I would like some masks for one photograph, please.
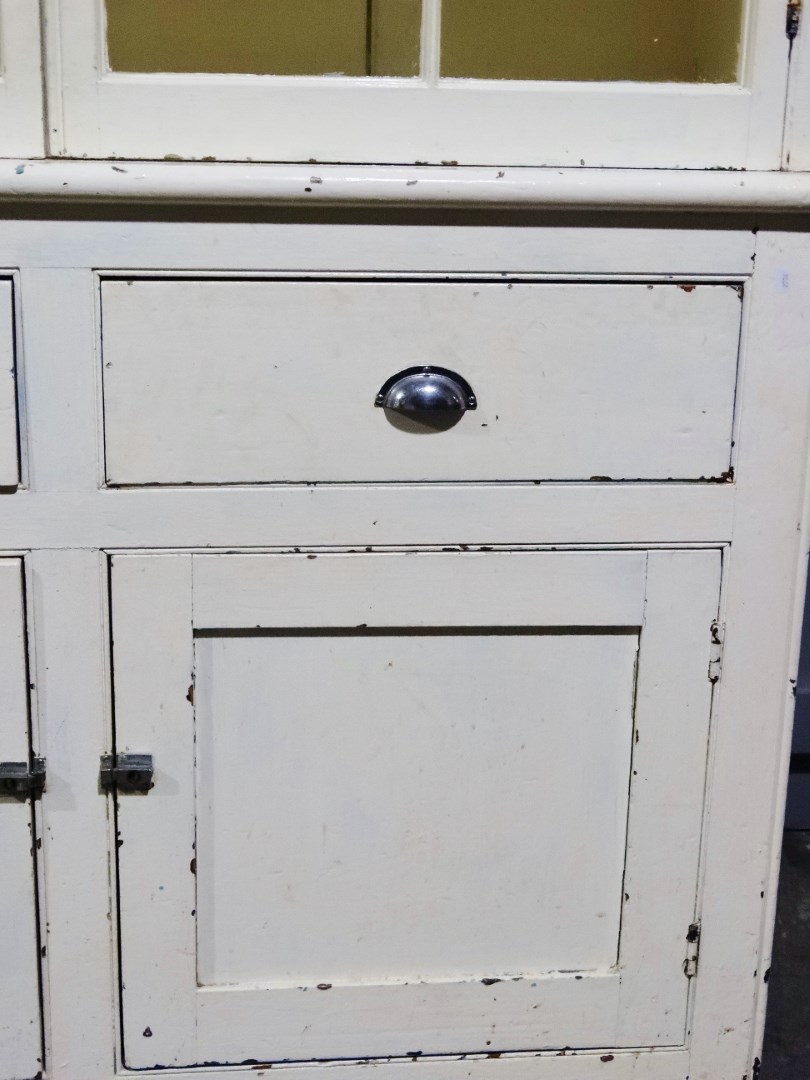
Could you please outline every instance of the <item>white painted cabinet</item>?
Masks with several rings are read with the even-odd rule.
[[[36,911],[35,850],[37,841],[31,804],[24,792],[18,791],[19,776],[32,771],[31,745],[29,727],[27,652],[22,559],[4,558],[0,560],[0,758],[0,850],[3,856],[0,883],[0,1066],[1,1080],[26,1080],[42,1071],[42,1034],[40,1008],[38,925]]]
[[[757,1080],[768,977],[783,797],[810,523],[807,452],[810,429],[810,209],[809,33],[797,0],[265,0],[0,0],[0,785],[0,1080],[120,1080],[133,1074],[226,1080],[287,1070],[291,1079],[542,1080]]]
[[[137,1073],[229,1080],[288,1069],[291,1080],[421,1077],[454,1080],[752,1080],[760,1045],[770,948],[779,828],[807,542],[806,451],[809,423],[810,248],[801,218],[625,213],[463,212],[262,206],[161,212],[79,204],[10,214],[0,228],[0,255],[17,384],[9,383],[20,472],[0,494],[4,762],[42,755],[47,785],[36,803],[0,799],[0,828],[16,872],[0,889],[12,965],[0,965],[0,1080],[113,1080]],[[380,406],[380,391],[409,370],[408,393],[440,392],[453,424]]]

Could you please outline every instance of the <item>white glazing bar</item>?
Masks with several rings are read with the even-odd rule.
[[[441,0],[422,0],[421,54],[421,78],[427,84],[432,86],[438,83],[440,76],[441,46]]]

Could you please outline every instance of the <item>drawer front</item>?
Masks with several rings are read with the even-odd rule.
[[[741,310],[739,288],[723,284],[421,282],[107,279],[101,283],[107,480],[111,485],[291,482],[567,480],[610,479],[716,479],[729,470]],[[424,364],[453,370],[470,384],[478,402],[453,427],[433,426],[374,405],[380,386],[399,371]]]
[[[14,334],[13,309],[13,288],[10,280],[0,280],[0,487],[16,487],[19,480]]]

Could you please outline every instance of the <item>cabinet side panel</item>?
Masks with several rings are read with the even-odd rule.
[[[808,405],[807,327],[810,316],[810,255],[806,235],[760,233],[741,368],[740,415],[736,477],[737,505],[725,586],[722,618],[726,625],[722,677],[717,688],[713,764],[710,770],[700,966],[695,988],[693,1080],[714,1080],[750,1076],[761,1044],[763,1007],[771,940],[793,703],[792,686],[804,588],[808,519],[804,505],[807,447]]]

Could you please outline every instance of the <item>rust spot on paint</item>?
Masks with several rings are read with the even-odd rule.
[[[723,472],[718,476],[707,477],[701,476],[699,479],[704,482],[719,484],[729,483],[733,483],[735,475],[734,468],[733,466]]]
[[[194,703],[194,686],[193,682],[189,685],[186,697],[186,700],[193,705]]]
[[[316,554],[309,553],[306,557],[311,560],[317,558]]]
[[[485,978],[481,980],[483,985],[488,986],[496,984],[502,981],[500,978]]]
[[[490,1052],[486,1054],[488,1059],[500,1059],[503,1053],[499,1052]]]
[[[332,988],[332,984],[324,982],[317,984],[317,989],[322,990],[327,990]]]
[[[601,1055],[600,1060],[606,1063],[614,1060],[614,1055],[612,1054]]]
[[[686,285],[682,284],[677,287],[686,293],[690,293],[694,291],[696,287],[695,285]]]
[[[191,859],[189,866],[190,872],[194,875],[196,875],[196,870],[197,866],[196,861],[196,857]]]

